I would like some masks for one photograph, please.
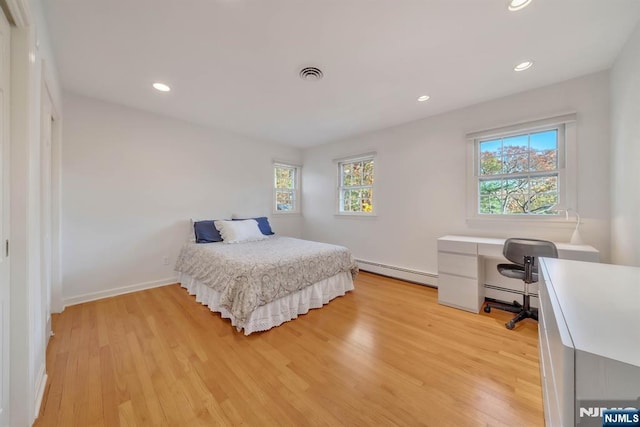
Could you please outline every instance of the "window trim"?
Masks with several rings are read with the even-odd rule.
[[[576,153],[577,149],[576,126],[577,116],[575,112],[563,115],[520,123],[516,124],[467,134],[467,222],[476,222],[481,223],[510,221],[521,222],[525,221],[534,222],[557,222],[566,220],[563,212],[545,215],[525,214],[479,214],[479,207],[479,143],[488,139],[512,136],[554,129],[558,129],[558,166],[557,170],[559,189],[557,206],[561,206],[576,210],[576,180],[577,172]]]
[[[282,161],[273,161],[272,168],[272,177],[273,181],[272,188],[272,213],[275,215],[296,215],[301,213],[301,206],[302,202],[301,197],[301,172],[302,166]],[[277,198],[276,194],[278,189],[275,185],[275,170],[277,167],[294,169],[294,209],[287,211],[277,210]]]
[[[352,217],[375,217],[377,212],[375,199],[376,200],[375,184],[376,170],[378,164],[376,152],[367,153],[335,159],[333,160],[336,165],[336,189],[335,216]],[[343,164],[361,161],[365,161],[368,160],[373,160],[374,164],[374,183],[370,186],[353,186],[349,188],[357,188],[355,187],[367,188],[371,188],[372,195],[371,200],[372,208],[372,212],[361,212],[341,211],[341,194],[343,189],[341,172]]]

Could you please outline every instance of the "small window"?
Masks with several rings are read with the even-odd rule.
[[[298,213],[300,210],[299,173],[301,169],[297,166],[278,163],[274,163],[274,213]]]
[[[572,113],[491,130],[476,132],[467,135],[469,143],[468,157],[469,161],[467,194],[468,198],[468,220],[494,219],[519,219],[539,220],[552,219],[558,216],[557,205],[575,207],[576,181],[576,114]]]
[[[338,214],[369,215],[374,215],[374,155],[362,157],[343,160],[338,162]]]

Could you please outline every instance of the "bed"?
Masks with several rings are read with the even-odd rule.
[[[247,335],[272,328],[306,313],[313,308],[319,308],[333,299],[354,289],[353,279],[359,270],[349,250],[345,247],[287,237],[272,235],[257,241],[248,241],[236,244],[188,242],[182,247],[175,266],[180,284],[199,302],[208,306],[211,311],[220,313],[223,318],[228,318],[236,329]]]

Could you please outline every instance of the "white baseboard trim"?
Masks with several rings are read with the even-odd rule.
[[[92,301],[111,297],[125,294],[148,289],[164,286],[177,283],[177,277],[173,277],[131,285],[107,290],[89,293],[63,299],[63,309],[70,306]]]
[[[433,287],[437,287],[437,274],[399,267],[360,259],[356,259],[357,264],[361,270],[383,275],[415,283]]]
[[[36,384],[35,407],[34,405],[35,410],[34,419],[38,417],[40,413],[40,409],[43,399],[46,388],[47,380],[48,377],[45,368],[45,364],[43,363],[40,368],[37,378]]]

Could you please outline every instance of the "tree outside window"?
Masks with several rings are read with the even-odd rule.
[[[374,210],[373,194],[374,176],[374,157],[368,157],[339,162],[339,213],[348,214],[359,214],[368,215],[373,214]]]
[[[559,130],[557,128],[548,130],[478,141],[478,181],[479,213],[497,215],[505,214],[512,215],[524,214],[529,215],[552,214],[551,208],[558,203],[559,186],[558,137]]]
[[[295,213],[299,211],[299,167],[285,164],[274,164],[274,213]]]

